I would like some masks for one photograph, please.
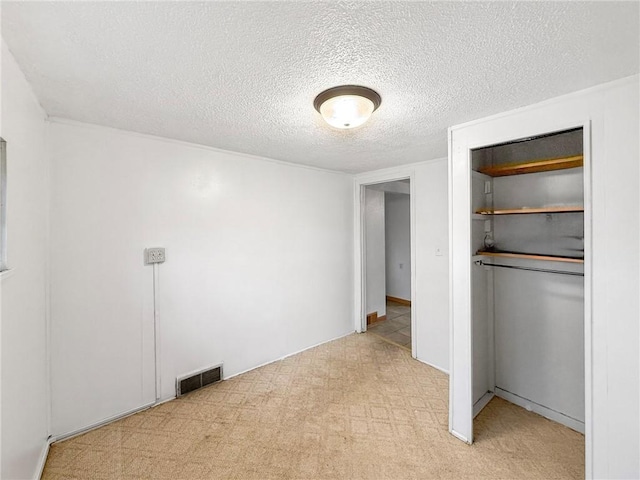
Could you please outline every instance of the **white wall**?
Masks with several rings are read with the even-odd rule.
[[[385,192],[385,246],[386,268],[386,291],[387,295],[411,301],[411,270],[410,219],[410,196],[406,194]]]
[[[639,253],[640,227],[637,212],[626,207],[639,205],[639,147],[638,76],[551,100],[547,102],[457,127],[452,130],[452,238],[454,242],[452,296],[453,360],[450,384],[452,388],[451,407],[452,430],[464,437],[472,431],[470,382],[471,376],[469,314],[470,257],[469,236],[470,211],[468,149],[551,131],[558,131],[587,122],[591,130],[591,155],[585,160],[591,163],[591,195],[585,190],[586,212],[592,215],[592,243],[589,245],[589,224],[585,230],[585,258],[586,346],[591,345],[591,352],[586,352],[586,391],[592,393],[585,398],[586,426],[587,476],[597,478],[640,478],[640,403],[638,342],[639,334]]]
[[[52,339],[52,434],[68,433],[153,400],[152,303],[152,267],[143,265],[143,248],[151,246],[165,246],[168,260],[159,267],[159,311],[161,327],[162,399],[174,396],[176,376],[223,361],[226,377],[353,331],[352,301],[353,297],[353,185],[351,176],[270,161],[156,138],[87,125],[52,122],[50,131],[52,163]]]
[[[366,253],[366,315],[377,311],[378,317],[386,315],[385,260],[385,194],[383,190],[367,187],[365,191],[365,231]]]
[[[637,75],[633,81],[618,85],[594,96],[593,103],[602,102],[603,106],[594,119],[592,183],[593,221],[593,328],[592,332],[593,352],[593,431],[594,445],[593,478],[640,478],[640,360],[639,356],[640,280],[639,276],[640,252],[638,246],[640,239],[640,223],[637,213],[625,209],[625,205],[640,206],[640,146],[639,83]]]
[[[411,213],[415,229],[414,236],[415,244],[412,248],[415,256],[413,278],[412,315],[415,319],[413,334],[416,349],[414,353],[417,359],[445,371],[449,369],[449,317],[448,282],[449,275],[448,248],[448,204],[447,159],[443,158],[425,162],[360,174],[355,177],[356,188],[359,192],[360,185],[411,176],[411,187],[414,209]],[[356,272],[359,272],[359,233],[356,226]],[[360,315],[360,298],[355,295],[355,308],[356,316]],[[359,287],[357,276],[355,280],[356,292]]]
[[[421,163],[415,166],[414,188],[415,206],[414,220],[416,232],[415,239],[416,264],[414,296],[412,300],[412,310],[416,310],[417,318],[416,330],[413,334],[417,342],[417,358],[444,371],[449,371],[449,294],[448,290],[449,272],[448,250],[449,244],[448,231],[448,205],[447,158]]]
[[[1,410],[2,416],[2,478],[11,479],[34,478],[37,474],[48,436],[48,391],[46,331],[46,298],[48,170],[45,115],[6,45],[2,41],[2,123],[0,135],[7,141],[7,168],[8,186],[7,195],[8,265],[11,271],[2,274],[0,282],[2,303],[1,312],[2,344],[1,348],[2,384]]]

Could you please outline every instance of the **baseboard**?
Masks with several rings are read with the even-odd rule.
[[[378,316],[377,311],[372,313],[371,313],[366,316],[367,324],[367,326],[375,324],[386,320],[386,315]]]
[[[41,479],[43,474],[51,443],[51,436],[46,441],[45,445],[43,447],[36,471],[36,479],[39,480]]]
[[[421,362],[422,363],[427,365],[447,375],[449,375],[449,371],[443,368],[431,363],[416,357],[415,359]]]
[[[90,425],[64,434],[53,436],[50,438],[49,443],[54,443],[70,439],[101,427],[121,419],[148,409],[157,405],[157,403],[153,402],[117,415],[108,418]]]
[[[488,391],[473,405],[473,419],[477,416],[495,396],[494,392]]]
[[[495,389],[495,395],[514,404],[540,415],[548,419],[566,426],[580,433],[584,434],[585,430],[584,422],[578,420],[539,404],[497,387]]]
[[[225,376],[222,380],[228,380],[232,378],[262,367],[285,359],[289,357],[305,351],[319,346],[345,337],[356,333],[354,330],[349,332],[338,336],[318,343],[283,356],[278,358],[258,365],[247,369],[229,376]]]
[[[389,301],[408,306],[411,306],[411,300],[403,299],[398,297],[390,296],[386,296],[386,300]]]

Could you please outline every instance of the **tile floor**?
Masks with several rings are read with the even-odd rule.
[[[387,302],[386,320],[369,325],[367,331],[376,334],[405,348],[411,349],[411,307],[390,301]]]

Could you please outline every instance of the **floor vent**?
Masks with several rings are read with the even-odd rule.
[[[222,379],[222,364],[186,375],[182,377],[178,377],[176,381],[176,396],[179,397],[185,394],[219,381]]]

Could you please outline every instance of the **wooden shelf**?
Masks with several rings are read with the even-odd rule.
[[[576,156],[548,159],[543,159],[520,163],[506,164],[480,168],[479,171],[484,174],[495,177],[524,174],[574,168],[583,166],[583,155]]]
[[[527,207],[508,209],[480,209],[476,211],[476,213],[484,216],[497,215],[527,214],[559,213],[584,212],[584,206],[550,206],[546,207],[533,208]]]
[[[534,254],[519,253],[505,252],[487,252],[479,251],[475,254],[477,255],[495,257],[514,258],[518,258],[536,260],[554,261],[572,263],[584,263],[584,259],[567,257],[553,256]]]

